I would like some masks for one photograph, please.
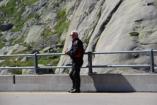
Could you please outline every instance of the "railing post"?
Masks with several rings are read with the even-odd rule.
[[[151,54],[149,54],[150,56],[150,68],[151,72],[154,72],[154,53],[152,48],[149,53]]]
[[[14,73],[13,78],[13,84],[17,83],[16,82],[16,78]]]
[[[38,58],[37,53],[34,53],[34,65],[35,73],[38,73]]]
[[[88,52],[88,66],[89,70],[88,73],[89,75],[93,73],[92,68],[92,52]]]

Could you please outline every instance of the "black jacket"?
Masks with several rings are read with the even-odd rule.
[[[71,58],[74,62],[81,61],[83,61],[84,50],[82,41],[81,40],[77,38],[76,40],[75,38],[72,42],[72,44],[71,48],[67,53]]]

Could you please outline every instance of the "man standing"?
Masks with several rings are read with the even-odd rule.
[[[82,41],[78,38],[78,33],[74,31],[73,32],[72,31],[70,35],[72,38],[72,45],[70,50],[69,51],[65,51],[65,54],[69,55],[72,60],[72,70],[69,75],[72,81],[73,85],[71,90],[68,91],[71,93],[79,93],[80,91],[80,69],[83,63],[83,60],[84,50]]]

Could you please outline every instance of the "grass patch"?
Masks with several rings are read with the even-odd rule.
[[[28,16],[27,20],[34,18],[38,20],[39,18],[40,20],[40,15],[36,13],[32,13]]]
[[[68,19],[67,18],[66,10],[64,9],[60,10],[59,11],[57,14],[57,23],[54,28],[55,30],[55,32],[53,33],[60,35],[65,31],[67,31],[68,27],[69,27],[69,23],[70,23]]]
[[[48,27],[46,28],[45,28],[42,34],[43,37],[46,38],[49,36],[53,35],[53,33],[49,27]]]
[[[0,34],[0,49],[4,47],[6,42],[7,42],[7,40],[3,38],[1,32]]]
[[[33,66],[34,64],[33,60],[29,59],[28,61],[21,62],[23,61],[18,60],[17,61],[15,57],[10,57],[12,58],[5,59],[5,61],[0,63],[1,68],[2,67],[7,67],[5,66],[10,67],[18,67],[29,66]],[[12,69],[8,70],[13,74],[22,74],[22,69],[13,69],[11,70]]]
[[[0,42],[0,49],[4,47],[6,45],[2,42]]]
[[[15,15],[18,11],[17,12],[18,8],[23,8],[24,6],[28,6],[33,4],[34,3],[38,1],[39,0],[24,0],[20,1],[14,0],[9,0],[9,1],[5,7],[5,5],[1,7],[0,6],[0,10],[9,16],[11,16]]]
[[[53,65],[54,66],[58,64],[59,60],[60,57],[58,56],[53,56],[51,57],[40,57],[39,60],[39,64],[48,65]]]
[[[31,5],[38,1],[39,0],[22,0],[23,4],[27,5]]]
[[[15,27],[11,30],[14,32],[16,32],[21,30],[23,26],[26,21],[26,20],[21,19],[21,16],[24,11],[26,6],[32,5],[34,3],[38,1],[39,0],[24,0],[20,1],[14,0],[9,0],[9,2],[7,3],[8,4],[0,7],[0,11],[5,14],[5,17],[0,17],[0,22],[2,23],[6,20],[8,20],[13,23]],[[35,17],[39,17],[36,15],[32,16]]]
[[[4,47],[5,45],[5,43],[1,41],[0,42],[0,49]]]
[[[15,0],[11,0],[6,4],[8,5],[0,7],[0,11],[1,11],[5,14],[5,18],[9,20],[15,25],[15,29],[12,30],[15,31],[19,31],[19,29],[21,29],[23,27],[24,21],[21,20],[21,15],[24,10],[24,6],[20,5],[19,8],[16,2],[18,1]],[[4,18],[3,16],[2,18]]]
[[[16,4],[16,0],[11,0],[7,3],[6,7],[5,5],[0,7],[0,10],[8,16],[13,16],[13,14],[17,12]]]
[[[20,75],[22,74],[22,70],[18,70],[14,69],[15,70],[11,70],[12,75],[13,74]]]
[[[4,60],[6,61],[0,63],[0,66],[5,67],[5,66],[14,67],[19,66],[17,67],[24,66],[33,66],[33,60],[29,60],[24,62],[19,61],[21,60],[16,60],[15,56],[14,58],[9,58]]]
[[[19,44],[23,44],[24,40],[24,37],[22,36],[14,38],[11,40],[12,45]]]

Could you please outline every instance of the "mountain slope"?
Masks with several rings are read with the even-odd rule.
[[[10,29],[5,31],[1,31],[1,41],[0,45],[1,47],[0,54],[23,53],[32,53],[33,50],[39,50],[41,54],[46,49],[51,48],[54,46],[64,44],[63,48],[54,48],[58,51],[63,51],[71,46],[71,40],[69,35],[71,31],[76,30],[78,31],[80,39],[83,41],[87,52],[90,51],[94,52],[115,51],[139,50],[156,49],[156,44],[157,40],[156,35],[157,30],[156,26],[157,22],[157,0],[92,0],[30,0],[2,0],[0,3],[0,17],[1,15],[0,21],[1,25],[13,24],[13,27]],[[97,55],[93,56],[93,64],[149,64],[149,56],[146,54],[117,54],[115,55]],[[127,68],[121,71],[121,68],[117,70],[113,69],[102,68],[100,69],[95,69],[96,72],[123,72],[147,72],[148,69]],[[66,56],[62,56],[59,61],[58,65],[65,65],[70,63],[70,58]],[[84,66],[87,66],[87,58],[85,55],[84,60]],[[56,73],[60,73],[64,72],[64,70],[56,70]],[[82,70],[83,73],[87,73],[87,70]],[[48,61],[43,62],[46,64]],[[21,46],[20,50],[18,46]],[[59,58],[58,59],[56,63],[58,62]],[[14,47],[16,44],[16,48]],[[18,49],[19,51],[15,51]]]

